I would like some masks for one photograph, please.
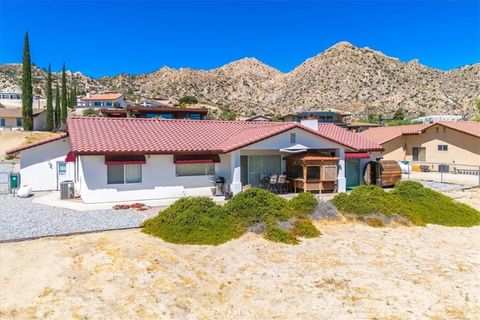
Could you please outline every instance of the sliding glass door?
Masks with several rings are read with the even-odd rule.
[[[281,155],[271,155],[267,156],[248,156],[248,160],[245,164],[246,155],[242,164],[242,177],[249,179],[247,183],[252,185],[257,186],[261,184],[261,177],[265,176],[278,175],[282,174],[281,169]],[[247,168],[248,176],[244,176],[243,171],[246,166]]]

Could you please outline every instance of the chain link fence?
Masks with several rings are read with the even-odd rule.
[[[401,166],[404,180],[426,181],[447,184],[453,184],[468,187],[480,186],[480,164],[477,166],[452,163],[418,162],[407,162],[405,161],[400,164]]]
[[[10,193],[10,173],[12,172],[15,162],[9,161],[0,161],[0,194]]]

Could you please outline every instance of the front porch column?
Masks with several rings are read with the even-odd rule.
[[[338,165],[337,188],[337,192],[346,192],[346,181],[345,172],[346,168],[345,159],[345,150],[346,149],[342,148],[336,150],[336,156],[339,158]]]
[[[239,193],[242,189],[241,178],[241,164],[240,151],[238,150],[234,150],[236,151],[231,152],[231,176],[232,180],[231,185],[231,191],[235,194]]]

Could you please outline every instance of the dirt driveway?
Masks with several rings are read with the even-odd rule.
[[[358,224],[341,224],[317,225],[324,234],[319,238],[305,241],[296,246],[276,244],[251,234],[217,247],[173,245],[135,230],[98,233],[59,238],[50,238],[0,245],[0,277],[1,283],[0,318],[5,319],[159,319],[400,319],[480,319],[480,228],[447,228],[438,226],[383,228],[378,229]]]

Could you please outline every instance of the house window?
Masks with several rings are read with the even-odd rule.
[[[116,164],[114,165],[107,165],[107,184],[114,184],[135,183],[142,183],[142,168],[140,164]]]
[[[6,122],[5,119],[1,118],[3,119],[0,119],[0,127],[5,127],[6,126]]]
[[[194,163],[190,164],[176,164],[176,176],[201,176],[214,175],[215,173],[215,164],[213,163]]]
[[[448,145],[438,145],[438,151],[448,151]]]
[[[106,103],[107,108],[108,107],[112,107],[112,103],[113,102],[109,101],[107,102]]]
[[[290,133],[290,143],[294,144],[295,142],[296,144],[296,133]]]
[[[61,176],[66,176],[67,172],[67,166],[66,162],[57,162],[58,170],[58,175]]]
[[[102,102],[98,101],[95,101],[94,104],[95,107],[101,107],[102,106]]]
[[[424,147],[415,147],[413,148],[412,149],[412,157],[413,161],[426,161],[426,148]]]
[[[18,127],[22,127],[23,125],[23,123],[22,118],[16,118],[16,126]]]
[[[333,117],[331,116],[327,116],[326,120],[328,120],[325,122],[332,123],[333,123]]]
[[[199,120],[201,119],[201,115],[198,113],[190,113],[189,115],[189,119],[194,120]]]

